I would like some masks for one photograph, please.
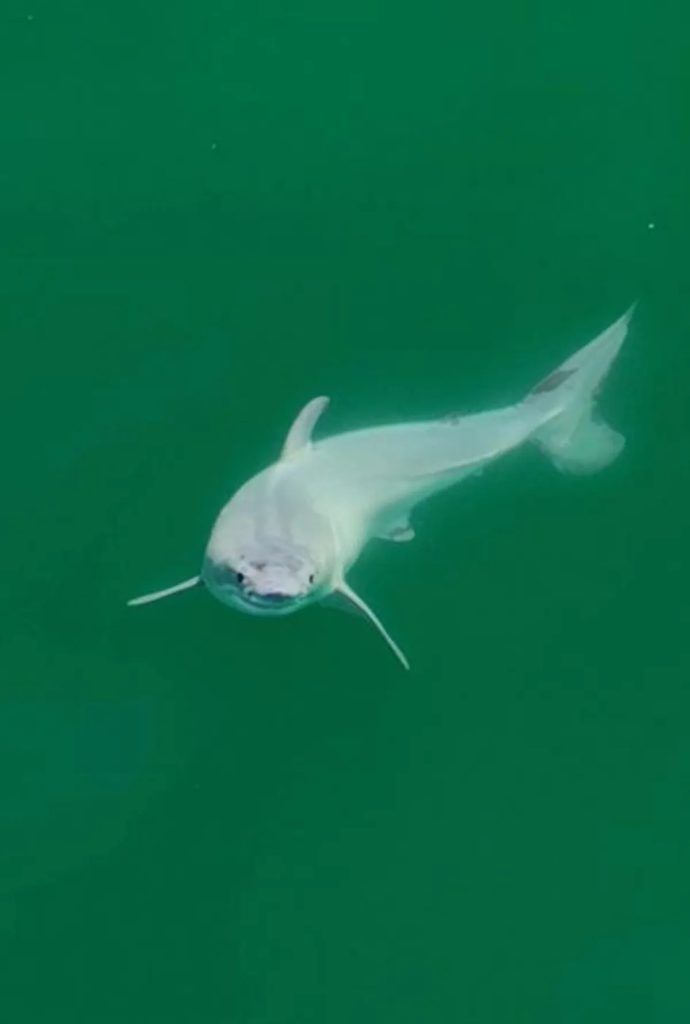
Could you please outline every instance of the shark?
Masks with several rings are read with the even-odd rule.
[[[130,600],[129,605],[146,604],[202,585],[226,606],[258,616],[275,617],[293,613],[317,602],[337,602],[365,616],[377,629],[402,665],[409,669],[408,659],[370,606],[348,583],[348,573],[372,538],[401,543],[412,541],[415,535],[410,516],[420,503],[477,473],[503,455],[528,442],[538,447],[562,473],[589,474],[605,468],[623,451],[624,437],[599,417],[598,392],[625,339],[635,306],[545,377],[517,403],[491,411],[358,429],[315,440],[314,430],[330,400],[322,395],[305,404],[288,430],[279,458],[240,487],[219,513],[211,531],[199,573],[171,587]]]

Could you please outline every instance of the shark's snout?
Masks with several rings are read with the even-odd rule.
[[[297,609],[312,596],[314,577],[313,572],[304,559],[293,552],[272,551],[256,554],[247,552],[226,560],[218,560],[208,556],[202,574],[205,582],[213,594],[222,601],[242,610],[258,614],[281,615]]]

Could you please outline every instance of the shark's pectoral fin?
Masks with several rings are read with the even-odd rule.
[[[169,588],[142,596],[128,601],[127,604],[133,606],[150,603],[182,591],[198,586],[201,582],[201,576],[196,576]]]
[[[328,404],[329,399],[323,395],[310,401],[298,414],[289,431],[283,447],[281,458],[285,459],[297,453],[310,444],[312,431],[318,419]]]
[[[385,640],[390,648],[399,660],[405,669],[409,670],[410,666],[407,658],[389,634],[379,619],[369,606],[342,580],[334,590],[332,594],[358,611],[373,624]]]

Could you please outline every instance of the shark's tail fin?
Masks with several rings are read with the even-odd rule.
[[[558,468],[566,472],[583,474],[595,472],[611,463],[621,452],[625,443],[624,437],[597,417],[595,403],[599,388],[619,350],[625,338],[634,310],[634,305],[618,320],[595,339],[577,352],[535,387],[525,399],[526,403],[543,405],[547,414],[546,422],[533,434],[533,439]]]

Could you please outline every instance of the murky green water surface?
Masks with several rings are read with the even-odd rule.
[[[0,958],[4,1012],[11,1024],[450,1024],[680,1024],[690,1017],[690,706],[687,603],[689,262],[687,13],[662,4],[496,5],[349,3],[46,4],[6,8],[1,39],[3,86],[0,295],[4,448],[2,670],[0,697]],[[606,417],[629,438],[624,456],[603,475],[563,478],[535,451],[521,451],[420,511],[414,545],[373,545],[352,576],[411,656],[413,671],[406,676],[365,623],[322,608],[274,622],[235,615],[198,591],[143,609],[126,609],[125,599],[196,572],[212,517],[235,488],[276,454],[295,411],[314,394],[331,394],[327,430],[490,407],[514,399],[639,298],[640,312],[603,396]]]

